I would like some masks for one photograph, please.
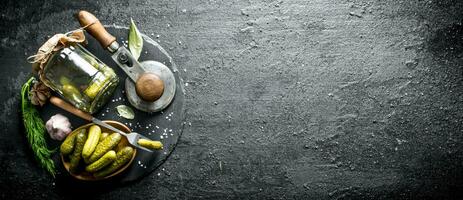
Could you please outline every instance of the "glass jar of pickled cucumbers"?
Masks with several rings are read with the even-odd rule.
[[[93,113],[100,109],[109,99],[117,86],[119,80],[114,71],[79,44],[73,44],[54,53],[49,59],[43,70],[42,81],[49,87],[59,94],[66,100],[81,110],[91,113]]]

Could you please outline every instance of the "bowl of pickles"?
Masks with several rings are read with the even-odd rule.
[[[77,179],[87,181],[93,181],[107,179],[117,175],[121,173],[131,165],[137,153],[135,148],[129,144],[126,138],[118,133],[113,133],[108,129],[97,125],[93,123],[90,123],[79,127],[71,132],[60,146],[61,158],[63,165],[70,175]],[[106,123],[124,132],[130,132],[130,129],[122,123],[108,120]]]

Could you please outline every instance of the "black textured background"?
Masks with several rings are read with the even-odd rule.
[[[76,28],[78,24],[73,15],[80,9],[86,9],[96,14],[103,23],[127,26],[131,17],[136,20],[141,31],[158,39],[173,57],[185,80],[187,116],[185,130],[175,151],[163,166],[138,182],[105,191],[79,194],[102,199],[385,199],[463,199],[463,111],[463,68],[463,1],[455,0],[402,1],[324,0],[305,1],[297,0],[249,0],[245,1],[211,0],[103,1],[47,1],[5,0],[0,2],[0,57],[1,75],[0,190],[0,199],[58,199],[75,197],[56,186],[53,179],[38,167],[26,142],[19,115],[19,88],[29,75],[30,67],[25,61],[47,38],[55,33]]]

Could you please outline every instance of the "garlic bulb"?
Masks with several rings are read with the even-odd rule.
[[[63,140],[71,131],[71,124],[68,119],[68,118],[60,114],[57,114],[53,116],[46,122],[46,127],[47,131],[52,139],[57,140]]]
[[[35,82],[32,88],[29,93],[31,102],[34,105],[38,105],[43,106],[50,97],[51,95],[50,89],[42,82],[40,81],[36,82]]]

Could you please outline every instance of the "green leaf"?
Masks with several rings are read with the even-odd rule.
[[[138,58],[139,58],[143,48],[143,39],[132,18],[129,32],[129,36],[128,45],[131,52],[134,58],[138,60]]]
[[[128,119],[134,119],[135,115],[133,109],[132,109],[129,107],[125,105],[120,105],[116,107],[118,114],[122,117]]]

